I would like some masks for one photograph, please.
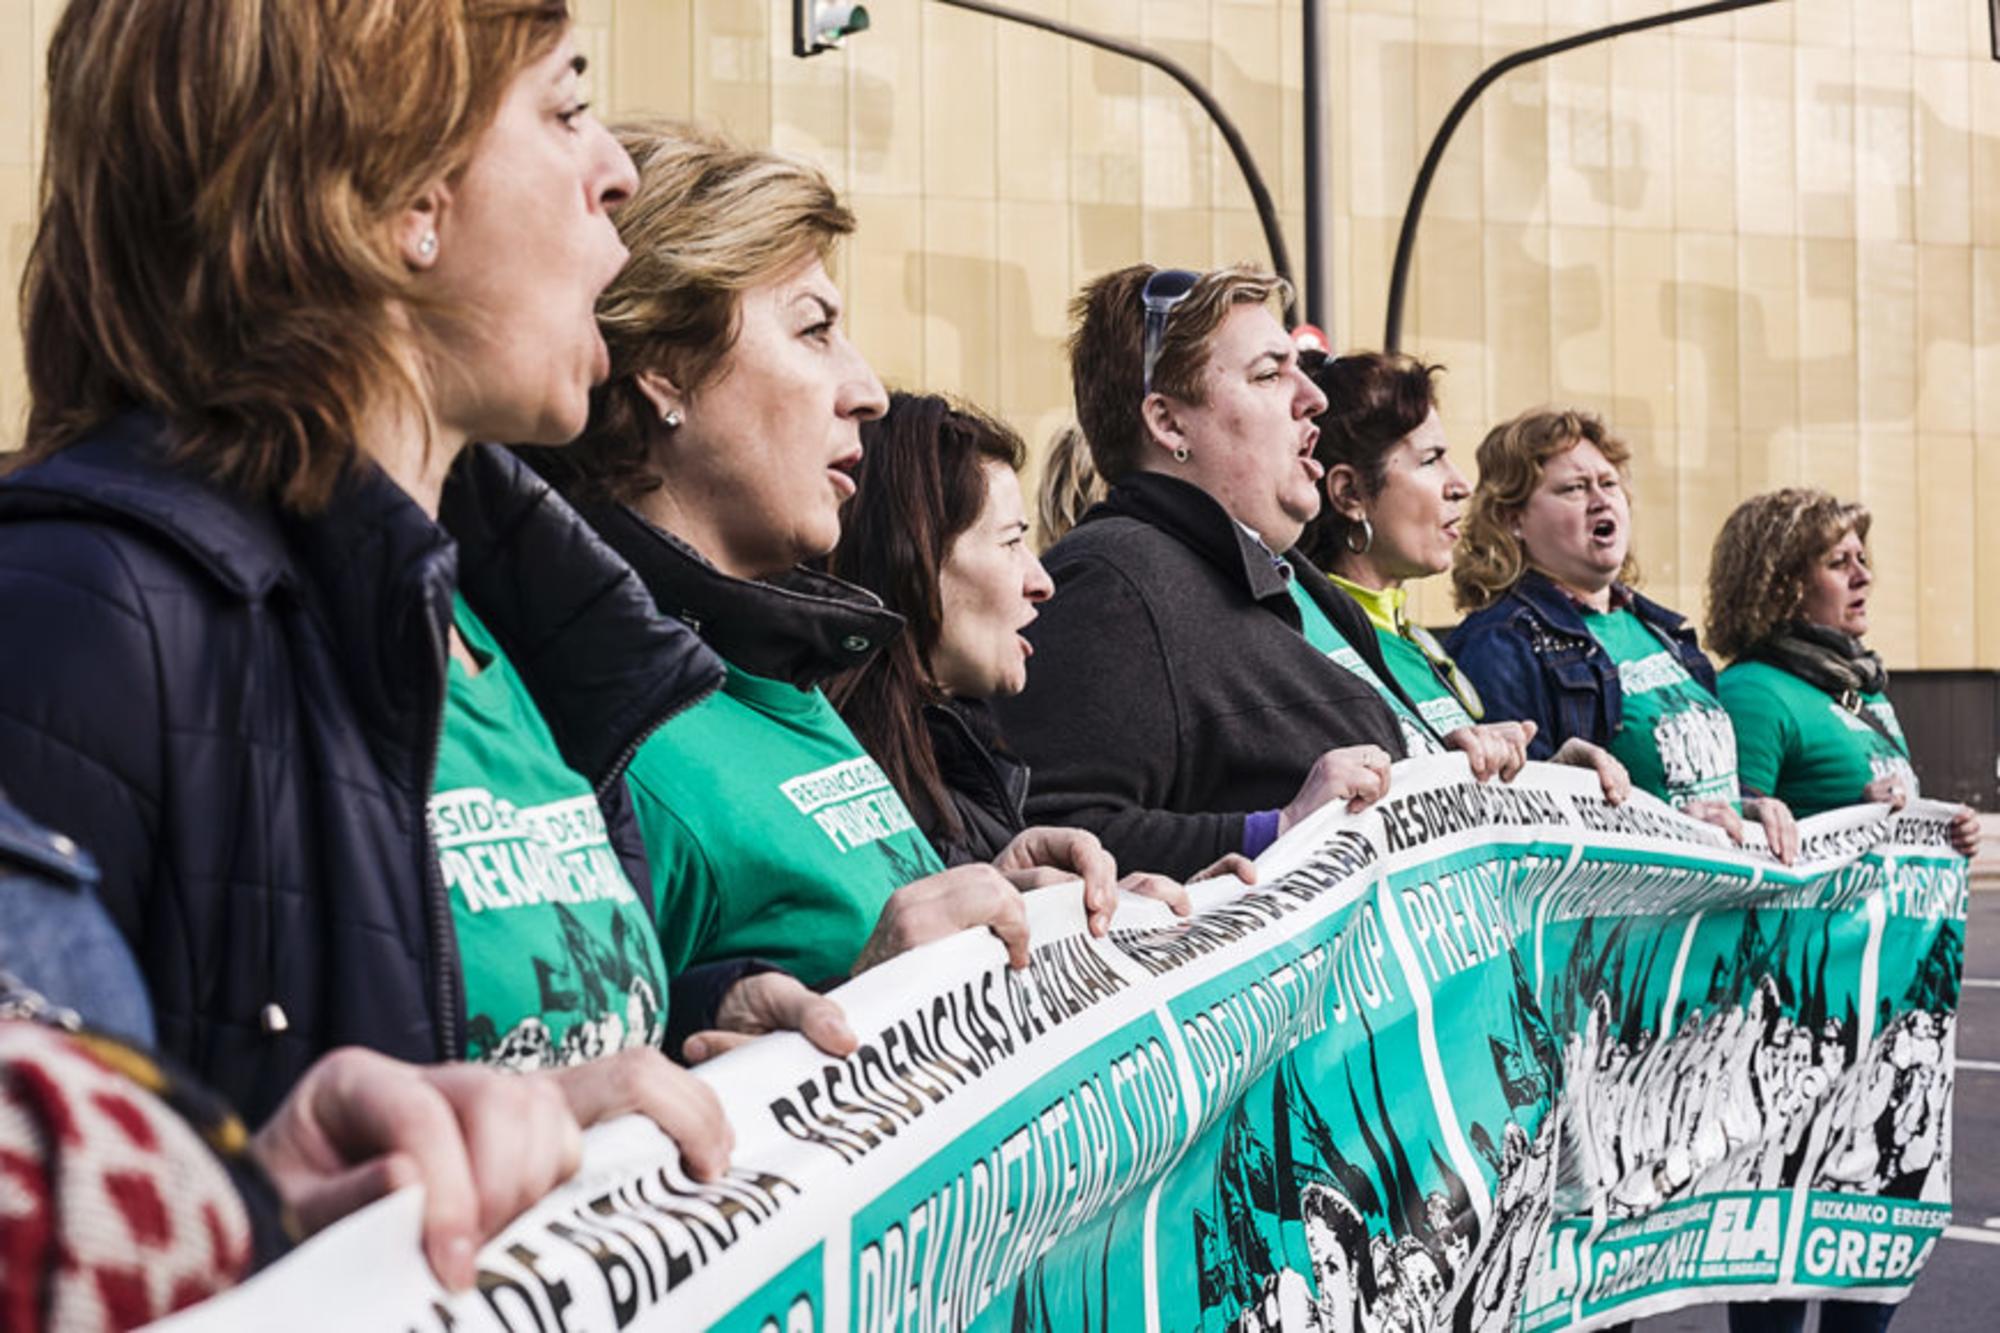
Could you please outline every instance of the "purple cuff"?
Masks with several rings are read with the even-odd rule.
[[[1244,820],[1242,853],[1253,860],[1275,842],[1279,833],[1280,810],[1267,810],[1247,814]]]

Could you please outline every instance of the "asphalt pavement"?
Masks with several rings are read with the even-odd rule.
[[[1953,1131],[1953,1223],[1894,1321],[1894,1333],[2000,1333],[2000,817],[1986,816],[1986,846],[1975,863],[1968,918],[1964,987],[1959,1013]],[[1727,1333],[1724,1308],[1712,1305],[1639,1322],[1638,1333]]]

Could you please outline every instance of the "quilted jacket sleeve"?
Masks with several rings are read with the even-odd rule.
[[[102,902],[128,940],[139,937],[155,873],[155,851],[160,832],[162,715],[156,638],[146,597],[132,563],[132,545],[111,528],[84,521],[0,522],[0,785],[31,818],[73,839],[98,861]]]

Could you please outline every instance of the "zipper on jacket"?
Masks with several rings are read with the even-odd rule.
[[[432,936],[433,994],[441,1059],[448,1062],[464,1059],[457,1018],[463,999],[461,971],[448,894],[442,879],[439,854],[430,833],[428,808],[441,750],[446,717],[450,654],[448,632],[441,643],[436,616],[427,596],[424,615],[434,663],[438,666],[443,689],[437,701],[429,746],[420,769],[422,780],[417,812],[417,843],[424,863],[427,892],[426,911]]]
[[[970,724],[947,704],[933,705],[941,708],[969,745],[991,789],[998,798],[997,804],[1009,814],[1022,831],[1029,827],[1025,812],[1025,801],[1016,803],[994,754],[974,733]]]
[[[723,682],[719,681],[714,685],[706,687],[689,699],[653,717],[638,729],[617,754],[603,775],[594,782],[593,792],[600,800],[624,773],[640,748],[668,723],[688,710],[720,691]]]

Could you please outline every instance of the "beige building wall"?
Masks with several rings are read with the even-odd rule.
[[[1881,585],[1874,638],[1896,667],[2000,667],[2000,527],[1981,519],[2000,510],[2000,67],[1988,60],[1985,6],[1977,0],[1786,0],[1755,11],[1620,40],[1508,76],[1460,130],[1431,196],[1405,322],[1405,348],[1447,364],[1445,420],[1465,462],[1489,424],[1537,402],[1577,403],[1606,413],[1635,447],[1638,546],[1652,592],[1698,613],[1709,542],[1734,502],[1780,483],[1817,483],[1872,505]],[[818,160],[850,196],[862,227],[839,266],[858,340],[889,383],[957,392],[1005,414],[1039,448],[1070,415],[1062,345],[1068,296],[1089,276],[1138,259],[1193,267],[1265,256],[1260,230],[1228,153],[1194,104],[1166,78],[1116,57],[924,0],[872,0],[875,27],[837,52],[801,62],[789,54],[789,0],[577,0],[581,29],[607,115],[644,108],[691,115]],[[1429,135],[1461,87],[1490,59],[1571,31],[1663,8],[1667,0],[1352,0],[1328,3],[1335,337],[1344,349],[1379,343],[1389,261],[1407,190]],[[1014,4],[1160,46],[1205,79],[1239,122],[1278,197],[1295,263],[1304,263],[1298,0],[1016,0]],[[41,52],[60,0],[0,0],[0,233],[6,240],[0,418],[15,435],[24,409],[12,300],[32,223]],[[1434,624],[1453,619],[1441,581],[1419,594],[1419,612]]]

